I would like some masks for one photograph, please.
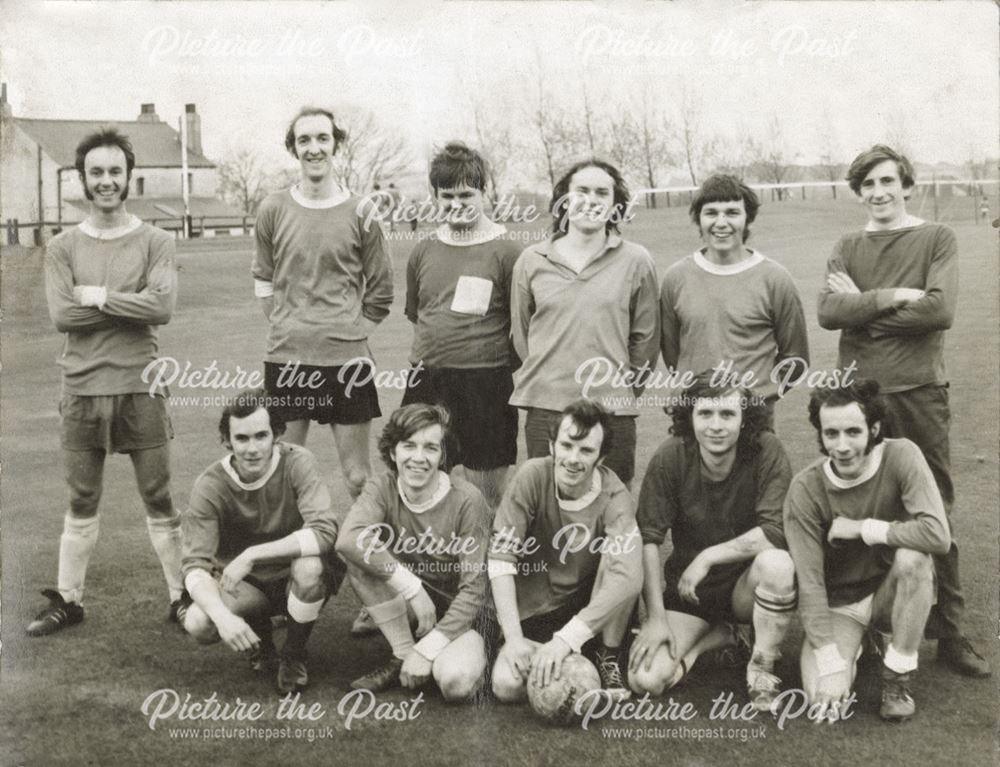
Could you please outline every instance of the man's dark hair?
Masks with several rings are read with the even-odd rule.
[[[242,391],[238,393],[227,402],[222,412],[218,426],[221,440],[226,445],[230,445],[230,422],[232,417],[245,418],[262,408],[268,412],[272,432],[276,438],[282,435],[285,431],[285,423],[276,412],[276,403],[274,399],[268,396],[263,388],[256,388]]]
[[[599,457],[605,457],[610,451],[613,443],[612,424],[612,415],[596,401],[588,399],[580,399],[573,402],[562,411],[559,420],[553,423],[550,433],[550,441],[555,444],[559,429],[565,419],[570,417],[572,428],[568,435],[575,440],[580,440],[586,438],[596,425],[601,425],[603,433],[603,437],[599,452]]]
[[[746,213],[746,224],[742,237],[744,244],[750,236],[750,224],[754,222],[760,206],[759,198],[754,191],[736,176],[725,174],[716,174],[711,176],[703,182],[692,202],[689,211],[692,221],[700,228],[700,215],[703,207],[708,203],[738,201],[743,200]]]
[[[822,427],[820,419],[820,410],[824,407],[839,407],[857,403],[865,417],[870,434],[869,450],[884,440],[884,428],[879,428],[877,433],[873,433],[874,425],[883,423],[886,415],[886,405],[880,393],[880,387],[877,381],[870,379],[856,379],[849,384],[838,386],[815,388],[811,394],[808,406],[809,421],[816,430],[821,453],[828,455],[822,439]]]
[[[620,225],[628,219],[631,199],[629,189],[620,171],[612,164],[596,158],[589,158],[580,161],[571,166],[555,184],[550,205],[550,210],[553,216],[552,231],[555,239],[565,235],[568,230],[569,192],[572,178],[576,173],[590,167],[596,167],[605,172],[611,177],[613,184],[613,196],[612,207],[605,225],[605,233],[615,232],[620,234]]]
[[[851,189],[856,195],[860,195],[862,182],[875,166],[887,160],[896,162],[903,189],[909,191],[915,184],[915,173],[912,164],[905,155],[884,144],[878,144],[861,153],[853,160],[847,171],[846,179]]]
[[[450,412],[444,406],[419,403],[414,403],[399,408],[391,414],[380,435],[378,442],[378,451],[383,461],[393,474],[398,470],[392,456],[392,451],[398,443],[407,439],[417,432],[430,426],[439,425],[442,429],[442,465],[445,465],[445,447],[448,440],[451,422]]]
[[[122,201],[127,199],[129,190],[128,186],[135,164],[135,154],[131,143],[127,136],[112,127],[105,127],[84,137],[77,146],[75,152],[75,167],[79,174],[86,198],[92,201],[93,195],[86,184],[85,175],[85,160],[88,153],[97,148],[106,146],[119,148],[124,153],[126,164],[126,184],[121,196]]]
[[[759,437],[765,431],[770,430],[768,409],[761,399],[746,387],[712,384],[713,370],[708,370],[697,375],[691,385],[683,391],[679,403],[664,408],[665,412],[672,418],[672,424],[669,429],[670,433],[687,441],[696,440],[692,420],[696,400],[700,398],[720,398],[735,394],[739,395],[742,418],[740,434],[737,441],[737,455],[745,460],[754,456],[759,448]]]
[[[448,189],[466,185],[480,191],[485,191],[489,176],[487,162],[481,154],[459,141],[451,141],[446,144],[444,148],[437,152],[431,162],[429,172],[429,181],[435,194],[441,189]]]
[[[315,115],[321,115],[327,117],[331,124],[331,132],[334,142],[333,154],[335,154],[342,141],[347,138],[346,132],[337,125],[332,112],[324,108],[309,106],[304,106],[291,120],[286,131],[285,142],[285,147],[294,157],[298,158],[295,142],[295,125],[302,118]]]

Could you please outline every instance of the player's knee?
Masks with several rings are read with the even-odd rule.
[[[99,485],[95,487],[70,484],[70,511],[72,516],[83,519],[94,517],[97,513],[102,493],[102,489]]]
[[[164,481],[157,481],[139,484],[139,493],[149,517],[169,517],[175,514],[169,486],[169,477]]]
[[[524,681],[519,677],[515,677],[509,669],[505,661],[501,657],[494,666],[492,677],[492,691],[497,700],[503,703],[515,703],[520,702],[526,698],[526,691]]]
[[[900,548],[896,550],[892,567],[897,578],[902,581],[913,583],[931,582],[933,577],[933,561],[931,555],[913,550]]]
[[[320,557],[314,556],[307,556],[293,559],[290,564],[290,574],[293,584],[303,589],[315,590],[323,583],[324,566]]]
[[[352,498],[357,498],[361,493],[368,478],[368,474],[363,468],[357,467],[350,467],[345,470],[344,479],[347,489]]]
[[[184,621],[184,628],[188,634],[192,636],[199,644],[211,644],[219,641],[219,636],[215,626],[211,620],[198,605],[192,604],[188,608]]]
[[[462,702],[468,700],[478,691],[483,679],[482,669],[477,667],[471,669],[452,666],[444,666],[437,675],[437,683],[445,700],[449,702]]]
[[[780,593],[786,592],[793,588],[795,580],[795,567],[790,555],[787,551],[778,549],[768,549],[757,554],[752,565],[756,571],[758,583],[767,590]]]
[[[665,674],[654,666],[650,669],[640,668],[633,671],[630,670],[628,676],[628,682],[631,689],[638,694],[647,694],[655,696],[660,695],[667,687],[667,680]]]

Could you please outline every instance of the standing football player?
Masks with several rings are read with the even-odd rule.
[[[262,202],[256,221],[256,255],[252,268],[256,292],[270,325],[265,366],[265,385],[270,396],[276,398],[277,414],[287,425],[285,440],[304,446],[311,420],[331,425],[347,490],[353,499],[358,496],[370,472],[369,441],[370,421],[380,415],[367,336],[387,316],[394,296],[391,264],[379,225],[365,225],[363,200],[337,184],[332,160],[345,135],[328,110],[305,107],[290,121],[285,140],[286,149],[300,162],[301,181],[289,189],[271,195]]]
[[[945,332],[953,323],[958,295],[959,261],[955,236],[949,227],[925,221],[907,212],[906,202],[915,184],[913,167],[906,157],[886,145],[877,145],[855,157],[848,171],[847,181],[869,214],[866,229],[842,236],[828,262],[826,283],[817,302],[819,323],[824,329],[840,329],[839,366],[856,365],[857,375],[879,381],[885,403],[884,436],[909,438],[921,449],[934,476],[949,519],[954,505],[954,488],[951,476],[949,439],[950,417],[948,385],[943,353]],[[961,633],[964,604],[959,575],[958,550],[953,538],[948,553],[934,557],[937,576],[937,601],[928,624],[928,637],[938,638],[938,657],[956,672],[975,677],[990,676],[990,666]]]
[[[142,379],[143,369],[157,357],[157,326],[169,322],[175,305],[177,283],[172,236],[128,213],[125,205],[135,158],[129,139],[110,128],[86,136],[76,148],[76,167],[91,209],[85,221],[51,240],[46,253],[46,294],[51,318],[66,340],[58,362],[62,369],[61,438],[70,503],[60,540],[57,589],[42,591],[51,602],[26,628],[30,636],[47,635],[84,620],[82,598],[87,567],[98,537],[98,507],[102,491],[104,461],[109,452],[127,453],[131,458],[151,540],[168,585],[171,621],[183,619],[180,522],[170,496],[169,442],[172,434],[164,390],[152,389]]]
[[[485,566],[489,511],[480,492],[472,485],[441,470],[451,417],[442,406],[411,403],[392,413],[379,440],[379,451],[390,471],[370,480],[346,518],[336,551],[349,563],[351,580],[372,619],[392,647],[392,660],[350,683],[353,688],[378,692],[399,684],[414,689],[433,678],[447,701],[464,701],[481,688],[487,663],[484,639],[476,630],[486,601],[487,581]],[[410,621],[416,622],[415,637]]]
[[[699,654],[733,637],[728,623],[753,623],[755,640],[745,676],[752,705],[759,711],[770,711],[780,689],[780,680],[773,671],[796,606],[795,573],[782,530],[782,507],[791,477],[791,466],[781,442],[767,428],[768,408],[748,390],[712,384],[710,371],[700,375],[671,410],[671,435],[653,455],[643,480],[637,515],[643,542],[647,618],[630,650],[629,678],[633,691],[657,694],[681,680]],[[661,569],[660,549],[669,530],[672,538],[672,553]]]
[[[624,636],[642,585],[642,555],[633,502],[623,482],[603,462],[613,448],[612,416],[594,401],[578,400],[565,408],[551,435],[551,456],[531,459],[521,465],[511,480],[494,520],[487,566],[498,618],[505,642],[494,665],[492,681],[494,694],[503,702],[519,702],[525,699],[527,683],[543,686],[559,676],[562,662],[571,652],[581,653],[585,644],[597,668],[603,688],[620,697],[629,695],[621,669],[621,652]]]
[[[259,673],[278,663],[276,685],[280,693],[298,692],[308,686],[306,643],[327,597],[336,592],[343,569],[333,552],[338,530],[328,490],[318,472],[311,452],[300,446],[279,441],[284,426],[262,390],[251,390],[235,396],[224,408],[219,425],[220,438],[231,453],[205,470],[195,481],[188,510],[183,514],[185,584],[193,602],[184,620],[185,629],[202,645],[222,641],[234,651],[249,653],[251,668]],[[287,636],[279,657],[272,640],[271,616],[287,615]]]
[[[678,373],[696,375],[706,370],[719,371],[715,383],[748,386],[766,399],[773,423],[773,404],[783,392],[782,381],[792,385],[807,371],[809,354],[806,323],[799,293],[789,272],[779,264],[746,244],[760,205],[757,195],[738,178],[728,175],[712,175],[702,184],[690,207],[690,215],[701,236],[703,247],[671,266],[665,273],[660,293],[661,349],[666,366]]]
[[[525,434],[529,459],[548,455],[551,436],[563,420],[562,409],[582,396],[604,403],[612,415],[608,425],[614,446],[603,463],[628,487],[635,473],[637,397],[644,390],[642,379],[650,376],[658,355],[659,329],[656,274],[650,254],[641,246],[622,239],[619,233],[631,203],[628,187],[618,169],[602,160],[590,159],[574,164],[555,185],[552,198],[553,232],[549,240],[526,248],[514,268],[512,295],[512,336],[515,350],[523,363],[514,375],[513,405],[526,409]]]
[[[517,242],[504,237],[507,228],[492,221],[484,211],[488,174],[486,162],[479,153],[458,142],[450,142],[432,159],[429,181],[438,205],[447,218],[430,239],[420,241],[411,252],[407,268],[406,315],[415,327],[410,359],[414,369],[402,403],[426,402],[444,405],[451,414],[455,438],[448,464],[463,467],[465,477],[479,488],[493,509],[499,504],[508,467],[516,462],[518,413],[508,402],[513,391],[510,340],[510,290],[512,270],[520,252]]]
[[[932,474],[919,448],[907,439],[885,439],[882,428],[886,411],[876,382],[859,379],[846,386],[814,389],[809,402],[809,416],[825,456],[795,476],[788,492],[784,512],[784,528],[798,580],[800,617],[806,634],[801,659],[803,687],[818,716],[836,720],[848,707],[862,641],[868,626],[891,630],[891,640],[883,652],[881,717],[898,722],[912,717],[916,708],[910,689],[918,663],[918,649],[934,596],[932,555],[946,553],[951,542],[943,504]]]

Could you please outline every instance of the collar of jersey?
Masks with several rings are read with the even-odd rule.
[[[578,272],[563,260],[556,249],[555,244],[556,240],[551,237],[537,246],[537,252],[543,256],[552,263],[557,264],[579,275],[589,270],[592,266],[603,258],[611,251],[622,245],[623,241],[620,235],[610,231],[603,248],[589,260],[585,266]]]
[[[831,484],[840,489],[847,489],[855,487],[864,483],[871,479],[877,472],[880,467],[883,457],[884,447],[884,443],[880,443],[879,445],[875,446],[870,454],[871,458],[868,469],[864,473],[858,477],[850,480],[838,476],[832,468],[832,459],[828,458],[823,465],[824,472]]]
[[[727,276],[741,273],[750,269],[763,262],[765,256],[758,251],[750,249],[751,256],[735,264],[725,265],[716,264],[707,259],[700,249],[694,252],[693,259],[696,265],[704,271],[716,275]]]
[[[78,225],[79,229],[88,236],[100,240],[111,240],[120,238],[138,229],[142,224],[142,220],[134,214],[130,214],[127,223],[111,229],[100,229],[94,226],[85,220]]]
[[[349,199],[350,193],[345,190],[341,190],[340,194],[333,197],[318,200],[305,197],[297,185],[289,187],[289,192],[293,200],[298,204],[303,207],[311,209],[329,209],[337,206]]]
[[[898,226],[891,229],[878,229],[872,228],[872,223],[870,220],[866,225],[865,232],[870,233],[896,232],[908,229],[912,229],[926,222],[925,220],[911,214],[907,214],[903,221]]]
[[[222,459],[222,465],[224,470],[237,486],[244,490],[252,491],[262,488],[270,479],[277,469],[280,459],[280,451],[275,443],[270,466],[265,474],[260,478],[251,483],[246,483],[240,479],[238,474],[232,465],[233,454],[228,455]]]
[[[599,470],[595,470],[592,478],[592,482],[590,490],[578,499],[564,499],[559,496],[558,484],[556,482],[556,498],[560,509],[566,511],[580,511],[591,505],[601,493],[603,484]]]
[[[498,238],[507,233],[507,228],[503,225],[492,221],[493,225],[489,230],[482,232],[475,238],[464,238],[460,240],[454,240],[450,237],[451,231],[447,224],[442,224],[436,231],[437,237],[442,244],[457,247],[466,247],[481,244]]]
[[[412,512],[416,514],[423,513],[441,502],[451,489],[450,477],[445,473],[440,471],[438,473],[438,487],[433,496],[427,501],[421,504],[413,504],[406,497],[399,479],[397,476],[397,487],[399,496],[406,507]]]

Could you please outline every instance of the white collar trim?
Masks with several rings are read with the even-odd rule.
[[[699,250],[694,251],[693,258],[696,265],[703,270],[709,273],[724,276],[728,276],[741,273],[750,269],[763,262],[765,257],[760,251],[749,249],[751,254],[749,257],[737,263],[728,265],[720,265],[712,262]]]
[[[866,226],[866,232],[895,231],[915,227],[925,223],[925,220],[911,214],[907,214],[897,227],[895,226],[890,229],[875,228],[873,221],[869,221]]]
[[[837,475],[833,469],[832,464],[832,459],[828,458],[823,465],[824,472],[831,484],[840,489],[847,489],[855,487],[868,481],[876,474],[880,467],[883,457],[884,447],[884,443],[881,443],[871,450],[868,469],[863,474],[856,478],[852,479],[846,479]]]
[[[440,225],[436,231],[439,241],[446,245],[458,247],[467,247],[484,243],[500,237],[507,233],[507,228],[503,225],[496,222],[491,222],[491,228],[478,232],[474,236],[462,237],[454,240],[452,230],[445,224]]]
[[[250,491],[259,489],[266,485],[277,469],[280,459],[280,451],[278,447],[278,443],[275,443],[270,466],[263,476],[251,483],[247,483],[240,479],[238,474],[232,464],[233,454],[231,453],[222,459],[222,465],[227,474],[237,486],[244,490]]]
[[[341,204],[349,198],[350,194],[347,190],[342,190],[337,194],[332,197],[318,200],[305,197],[297,184],[289,188],[289,192],[294,201],[303,207],[311,209],[329,209]]]
[[[559,496],[558,484],[556,484],[556,498],[560,509],[566,511],[580,511],[591,505],[601,493],[603,484],[599,470],[595,469],[590,490],[584,495],[577,499],[564,499]]]
[[[438,487],[434,494],[429,500],[419,504],[411,503],[407,498],[403,490],[401,482],[397,476],[397,488],[399,496],[406,507],[412,512],[416,514],[420,514],[432,508],[442,501],[451,489],[450,477],[445,473],[439,470],[438,475]]]
[[[93,226],[90,222],[85,220],[78,225],[79,229],[88,236],[100,240],[110,240],[117,239],[131,233],[142,226],[142,219],[130,213],[127,223],[111,229],[103,229]]]

